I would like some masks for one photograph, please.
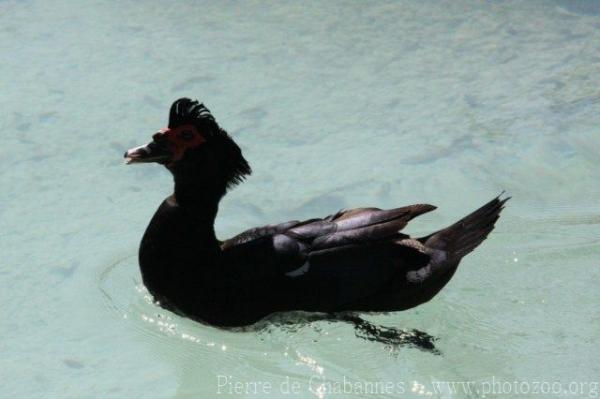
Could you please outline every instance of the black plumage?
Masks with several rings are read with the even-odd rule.
[[[132,162],[153,161],[163,163],[174,174],[175,186],[174,194],[165,200],[154,215],[141,242],[139,258],[144,283],[161,305],[186,316],[221,326],[240,326],[253,323],[274,312],[297,310],[321,312],[359,311],[378,312],[408,309],[428,301],[440,291],[453,275],[462,257],[479,245],[491,231],[507,199],[496,198],[458,222],[428,236],[414,239],[400,232],[413,218],[435,209],[433,205],[419,204],[389,210],[362,208],[342,211],[324,218],[290,222],[251,229],[225,241],[218,241],[213,230],[219,202],[229,187],[242,181],[251,171],[239,148],[203,105],[188,99],[179,99],[171,107],[169,129],[160,131],[149,145],[130,150],[124,155]],[[185,154],[176,160],[168,157],[175,153]]]

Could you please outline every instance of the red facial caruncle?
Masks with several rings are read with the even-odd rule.
[[[206,141],[205,137],[200,133],[194,125],[184,125],[173,129],[165,128],[159,130],[152,138],[156,141],[166,140],[172,153],[172,157],[171,162],[179,161],[185,153],[186,150],[196,147]]]

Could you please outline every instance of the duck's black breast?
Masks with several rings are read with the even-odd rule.
[[[210,285],[205,283],[208,279],[204,275],[214,267],[218,254],[218,245],[210,233],[202,231],[199,224],[183,209],[171,200],[167,198],[156,211],[148,226],[140,244],[139,257],[140,268],[144,284],[157,301],[165,306],[179,309],[198,306],[210,289]]]

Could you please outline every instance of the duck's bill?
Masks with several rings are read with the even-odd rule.
[[[171,158],[171,152],[165,147],[152,142],[147,145],[133,148],[125,152],[124,156],[126,164],[139,163],[146,163],[155,162],[164,164],[169,162]]]

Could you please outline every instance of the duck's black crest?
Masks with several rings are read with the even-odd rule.
[[[188,98],[180,98],[173,103],[170,109],[169,120],[169,126],[170,129],[189,124],[196,126],[203,135],[217,147],[219,147],[221,152],[224,157],[224,168],[227,189],[237,184],[244,180],[245,176],[250,175],[252,171],[248,163],[242,155],[241,150],[225,130],[220,127],[207,107],[203,104],[195,100]]]
[[[198,127],[204,127],[203,132],[207,132],[213,134],[219,131],[220,129],[214,118],[208,109],[204,105],[196,100],[192,100],[188,98],[180,98],[173,103],[170,109],[169,119],[169,123],[168,127],[172,129],[187,124],[192,124]]]

